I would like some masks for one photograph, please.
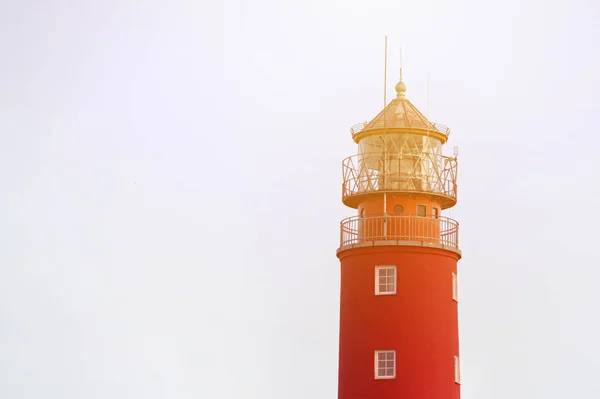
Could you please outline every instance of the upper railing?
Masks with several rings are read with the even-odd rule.
[[[355,155],[347,158],[343,161],[343,174],[342,197],[344,203],[349,206],[356,207],[359,195],[381,192],[398,192],[427,194],[439,196],[441,204],[444,209],[456,204],[457,192],[456,182],[457,174],[457,159],[431,153],[409,154],[396,154],[368,153]]]
[[[354,135],[360,132],[365,128],[368,123],[368,121],[366,121],[357,124],[351,127],[350,131],[352,135]]]
[[[420,130],[429,131],[441,134],[447,138],[450,134],[450,130],[447,126],[437,123],[417,121],[413,121],[410,127],[405,129],[414,130]],[[365,130],[365,129],[370,122],[366,121],[357,124],[351,127],[350,131],[353,136]],[[379,121],[370,126],[368,130],[378,130],[386,128],[384,121]]]
[[[382,215],[370,215],[365,217],[355,216],[344,219],[341,223],[340,240],[340,250],[346,249],[357,246],[365,246],[378,244],[383,245],[408,245],[436,247],[459,252],[458,245],[458,221],[445,217],[422,217],[411,215],[398,216],[381,214]]]

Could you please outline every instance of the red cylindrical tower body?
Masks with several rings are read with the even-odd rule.
[[[401,82],[396,87],[397,95],[375,119],[352,129],[353,138],[359,144],[359,154],[343,161],[344,180],[342,197],[345,204],[358,210],[358,215],[343,220],[341,224],[341,243],[337,253],[341,263],[340,331],[338,399],[460,399],[459,350],[457,304],[457,263],[461,256],[458,246],[458,222],[442,216],[441,211],[456,204],[456,181],[457,159],[441,155],[441,147],[447,140],[449,129],[430,122],[404,97],[405,85]]]

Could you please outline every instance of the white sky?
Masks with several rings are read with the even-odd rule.
[[[389,35],[389,99],[396,81],[400,45],[404,47],[406,94],[423,112],[427,111],[427,72],[431,72],[431,119],[453,129],[447,155],[459,144],[459,203],[450,216],[461,221],[460,324],[463,399],[600,397],[600,325],[597,312],[600,257],[598,253],[599,139],[600,2],[592,1],[282,1],[146,1],[0,1],[0,219],[0,398],[89,399],[101,398],[336,399],[339,265],[335,256],[341,219],[354,213],[341,204],[341,160],[356,153],[348,128],[375,116],[382,106],[383,35]]]

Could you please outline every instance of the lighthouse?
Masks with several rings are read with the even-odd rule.
[[[400,80],[395,87],[396,95],[373,120],[351,127],[351,136],[358,146],[358,153],[343,160],[342,202],[355,211],[354,216],[343,219],[340,224],[340,245],[337,251],[341,270],[338,399],[458,399],[460,395],[460,362],[458,328],[457,262],[462,257],[458,245],[458,222],[443,214],[457,203],[457,156],[443,156],[442,149],[450,134],[449,128],[429,121],[406,97],[406,88],[400,71]]]

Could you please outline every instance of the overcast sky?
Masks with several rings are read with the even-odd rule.
[[[453,129],[446,154],[459,145],[459,203],[449,214],[461,223],[460,326],[463,399],[600,398],[599,248],[599,180],[600,4],[596,1],[391,1],[159,1],[2,0],[0,10],[0,397],[8,399],[184,398],[229,399],[331,399],[337,397],[339,266],[335,251],[339,243],[339,220],[356,212],[341,205],[341,160],[356,153],[348,128],[375,116],[383,106],[383,37],[389,35],[389,100],[397,79],[399,46],[403,46],[407,97],[427,113],[427,73],[431,73],[431,119]]]

